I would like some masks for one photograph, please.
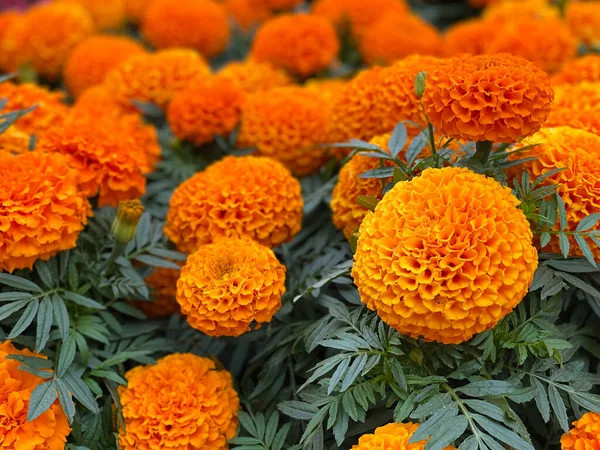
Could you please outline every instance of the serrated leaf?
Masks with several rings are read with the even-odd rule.
[[[409,166],[411,166],[415,160],[420,154],[428,143],[428,135],[427,131],[421,131],[410,143],[406,152],[405,158]]]
[[[49,409],[56,399],[57,395],[56,388],[56,384],[55,379],[48,381],[41,384],[36,387],[31,394],[29,401],[29,406],[27,416],[27,421],[30,422],[34,420]]]
[[[376,207],[380,200],[379,198],[371,196],[366,196],[362,195],[356,197],[356,203],[361,206],[371,211],[374,211]]]
[[[72,292],[67,291],[63,294],[66,299],[81,306],[89,308],[98,310],[102,310],[106,309],[105,306],[92,299],[86,297],[82,295]]]
[[[74,335],[70,335],[64,342],[60,350],[57,366],[57,377],[61,378],[65,373],[72,363],[74,359],[76,352],[76,339]]]
[[[443,425],[446,421],[451,419],[458,414],[458,407],[455,402],[440,409],[426,421],[420,424],[409,440],[409,445],[426,439],[430,437],[434,430]]]
[[[343,392],[347,390],[357,378],[361,373],[368,360],[368,356],[366,353],[362,353],[362,354],[355,358],[344,377],[340,391]]]
[[[573,273],[591,273],[599,271],[597,268],[593,266],[586,260],[579,258],[572,258],[568,259],[554,259],[543,263],[555,269],[566,272]]]
[[[564,258],[567,258],[569,254],[570,248],[570,243],[567,237],[563,232],[557,234],[557,235],[559,239],[559,246],[561,253]]]
[[[83,380],[75,375],[71,369],[64,374],[62,378],[66,384],[68,389],[79,402],[86,408],[94,414],[98,414],[100,411],[97,403],[90,389]]]
[[[579,278],[573,275],[567,273],[561,272],[555,272],[557,276],[561,278],[573,286],[593,296],[593,297],[600,298],[600,292],[590,285]]]
[[[367,179],[382,179],[389,178],[393,176],[396,169],[395,167],[381,167],[383,168],[378,168],[367,171],[362,173],[358,175],[358,178]]]
[[[34,283],[26,279],[9,274],[4,273],[0,273],[0,284],[2,284],[19,289],[38,293],[42,293],[44,291]]]
[[[507,444],[515,450],[535,450],[531,444],[518,435],[507,428],[503,425],[484,416],[475,413],[472,417],[478,424],[482,426],[484,430],[495,438]]]
[[[72,423],[76,410],[75,405],[73,401],[66,385],[61,379],[55,379],[58,392],[58,398],[63,410],[67,416],[69,423]]]
[[[33,321],[38,311],[39,305],[39,300],[37,299],[32,300],[34,301],[30,301],[11,331],[7,339],[13,339],[21,335],[29,326]]]
[[[69,329],[70,325],[68,311],[64,302],[62,298],[55,293],[52,297],[52,306],[53,310],[54,322],[58,327],[62,340],[65,341],[68,337]]]
[[[492,395],[502,395],[507,393],[512,388],[511,384],[505,381],[497,380],[482,380],[480,381],[476,381],[456,389],[456,391],[472,397],[480,397]]]
[[[459,416],[447,421],[434,432],[424,448],[424,450],[441,450],[451,444],[463,434],[467,428],[469,423],[467,418],[463,416]]]
[[[137,261],[150,266],[178,270],[182,268],[177,264],[172,262],[149,254],[145,254],[143,255],[139,255],[134,258]]]
[[[567,214],[564,201],[563,200],[561,196],[557,193],[555,196],[557,203],[559,218],[559,222],[561,231],[566,229],[567,225]]]
[[[566,408],[564,402],[555,386],[551,384],[548,389],[548,394],[551,406],[554,413],[560,425],[564,432],[568,432],[570,427]]]
[[[593,213],[583,218],[578,224],[575,231],[578,232],[586,231],[592,229],[597,224],[600,219],[600,213]]]
[[[19,300],[23,300],[28,299],[32,297],[32,294],[25,292],[3,292],[5,293],[0,293],[0,302],[11,302]]]
[[[36,352],[41,352],[44,348],[49,338],[51,327],[53,323],[53,308],[52,303],[49,297],[45,297],[40,304],[37,312],[36,345]]]
[[[29,305],[33,301],[29,298],[26,299],[14,301],[9,304],[0,307],[0,321],[1,321],[9,317],[13,314]]]
[[[547,246],[551,239],[551,235],[547,232],[544,232],[541,234],[540,241],[540,247],[543,248]]]
[[[575,240],[576,241],[584,256],[589,263],[595,267],[597,267],[596,260],[595,262],[594,256],[589,246],[583,237],[579,235],[575,234],[574,236]]]
[[[407,129],[405,123],[399,122],[395,127],[388,141],[388,148],[392,156],[396,157],[403,149],[405,147],[407,139]]]
[[[50,270],[46,262],[39,260],[35,263],[34,267],[39,277],[46,287],[50,288],[54,287],[55,283],[59,280],[54,279]]]
[[[298,401],[285,401],[278,404],[277,408],[284,414],[295,419],[304,420],[308,420],[312,418],[318,410],[314,406],[309,403]]]

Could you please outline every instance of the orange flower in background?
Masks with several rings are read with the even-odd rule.
[[[215,76],[217,78],[230,80],[238,84],[245,92],[252,93],[265,92],[277,87],[287,86],[293,84],[293,80],[288,76],[286,72],[273,66],[266,62],[259,62],[251,60],[233,61],[225,65]]]
[[[444,54],[448,56],[459,56],[464,54],[479,55],[487,53],[487,49],[491,40],[495,37],[498,32],[498,26],[492,22],[475,18],[477,19],[470,19],[458,22],[447,29],[443,38],[443,46]]]
[[[238,422],[239,398],[233,386],[233,379],[229,372],[215,369],[215,364],[211,359],[200,357],[189,353],[183,354],[175,353],[158,360],[157,365],[139,366],[124,374],[128,385],[118,387],[125,427],[119,430],[119,444],[122,450],[148,450],[162,448],[221,450],[227,449],[227,440],[233,438],[236,432]]]
[[[291,10],[302,3],[302,0],[254,0],[257,5],[263,6],[274,12],[278,12],[287,11]]]
[[[71,53],[65,65],[63,72],[64,81],[69,91],[74,97],[78,97],[82,92],[91,87],[102,83],[108,72],[124,62],[131,57],[145,52],[144,48],[136,41],[125,37],[102,35],[97,35],[89,38],[80,43]]]
[[[554,89],[555,97],[553,108],[568,108],[574,110],[585,110],[591,114],[596,113],[600,113],[600,82],[588,82],[584,81],[577,84],[556,86]]]
[[[11,355],[19,355],[29,357],[47,358],[43,355],[37,354],[26,349],[19,350],[9,341],[0,342],[0,377],[2,384],[0,388],[0,436],[2,440],[1,445],[3,450],[37,449],[52,450],[61,450],[65,448],[67,437],[71,431],[67,418],[58,401],[54,401],[48,410],[32,421],[27,422],[27,416],[31,394],[36,387],[47,380],[20,369],[21,363],[16,360],[6,358]]]
[[[128,21],[134,24],[139,24],[143,17],[151,2],[147,0],[124,0],[125,6],[125,16]]]
[[[68,113],[68,108],[63,102],[64,95],[59,92],[52,92],[34,84],[26,83],[18,85],[8,81],[0,83],[0,98],[7,99],[7,103],[1,111],[3,113],[24,110],[36,105],[35,109],[25,114],[18,118],[14,125],[16,127],[27,134],[34,135],[53,127],[58,126],[63,123]]]
[[[326,78],[322,79],[311,79],[303,86],[307,90],[313,92],[320,96],[323,101],[323,103],[326,107],[330,108],[332,104],[336,102],[338,97],[340,96],[348,84],[349,80],[340,78]]]
[[[563,434],[560,441],[562,450],[570,450],[593,449],[598,446],[598,442],[600,442],[600,414],[593,412],[589,412],[584,414],[581,418],[573,423],[573,428],[567,433]]]
[[[484,20],[494,20],[497,28],[499,24],[514,21],[516,17],[520,20],[526,19],[531,21],[542,18],[548,18],[559,19],[559,9],[547,0],[503,0],[492,5],[484,11],[483,16]],[[492,26],[492,22],[488,23]],[[498,28],[495,32],[499,32]]]
[[[144,54],[132,57],[108,74],[105,79],[104,86],[120,103],[126,106],[130,106],[132,100],[152,103],[164,109],[176,93],[184,89],[186,85],[197,77],[210,74],[210,68],[206,62],[197,52],[187,49],[170,49],[151,54]]]
[[[553,86],[565,84],[577,84],[584,81],[593,82],[600,82],[600,55],[591,54],[571,61],[567,63],[562,67],[561,71],[552,78],[552,82]]]
[[[409,444],[409,440],[420,424],[408,422],[409,423],[392,423],[376,428],[374,434],[365,434],[360,437],[358,444],[354,445],[350,450],[423,450],[428,439]],[[443,450],[457,450],[453,447],[447,447]]]
[[[9,72],[17,69],[20,64],[20,55],[14,53],[15,52],[17,45],[11,42],[19,35],[18,29],[24,21],[24,15],[14,11],[5,11],[0,13],[0,71]],[[9,52],[8,48],[13,47],[12,52]],[[6,44],[4,43],[6,39]]]
[[[88,201],[78,188],[76,172],[69,167],[67,159],[61,156],[41,154],[37,152],[29,152],[14,156],[0,151],[0,266],[2,270],[11,272],[16,269],[31,268],[36,259],[46,260],[59,252],[75,247],[77,238],[86,223],[90,208]]]
[[[5,153],[13,155],[16,155],[28,152],[31,139],[30,135],[20,130],[16,126],[11,126],[0,134],[0,153]]]
[[[271,11],[264,5],[253,0],[224,0],[223,5],[228,15],[237,25],[242,32],[247,32],[261,23],[271,16]]]
[[[141,28],[142,33],[149,43],[156,48],[162,48],[185,47],[194,49],[204,56],[210,58],[218,55],[227,47],[230,33],[226,12],[222,5],[211,0],[178,0],[174,2],[170,0],[153,0],[143,16]]]
[[[74,4],[78,4],[84,7],[89,13],[94,21],[95,27],[99,30],[118,30],[124,25],[125,19],[125,0],[56,0],[54,1]]]
[[[265,322],[270,322],[273,316],[281,307],[281,297],[285,291],[285,267],[279,262],[271,249],[251,240],[229,239],[221,239],[214,243],[200,246],[198,250],[189,257],[177,283],[177,300],[190,325],[210,336],[238,336],[251,330],[251,325],[255,324],[255,329]]]
[[[289,14],[276,17],[264,23],[258,30],[252,45],[250,56],[258,61],[266,61],[301,77],[307,77],[320,71],[327,69],[336,58],[339,50],[339,42],[335,30],[329,21],[319,16],[307,14]]]
[[[157,318],[168,317],[181,312],[181,309],[176,299],[177,289],[177,281],[180,275],[180,269],[160,268],[154,268],[150,275],[146,277],[145,281],[150,291],[151,297],[151,301],[135,300],[129,302],[141,311],[149,318]]]
[[[575,36],[584,44],[593,48],[600,47],[600,1],[571,1],[566,4],[565,19],[567,24]]]
[[[213,141],[217,135],[225,136],[230,134],[240,121],[243,102],[246,94],[237,83],[223,78],[216,78],[212,79],[203,79],[192,84],[174,96],[167,110],[167,119],[173,133],[180,139],[187,140],[197,145],[201,145]]]
[[[128,107],[117,101],[117,100],[103,84],[99,86],[95,86],[85,90],[77,99],[71,109],[71,114],[75,115],[79,113],[89,114],[99,116],[107,116],[117,118],[130,114],[138,115],[132,111],[132,107]]]
[[[175,191],[171,199],[164,232],[176,245],[179,250],[188,254],[194,252],[202,245],[213,242],[221,237],[251,238],[268,247],[274,247],[290,240],[301,228],[303,202],[299,183],[282,164],[270,158],[249,156],[236,158],[230,156],[219,161],[181,184]]]
[[[494,180],[466,169],[449,167],[442,169],[427,169],[419,176],[409,181],[397,183],[381,200],[373,213],[369,213],[361,223],[352,274],[363,302],[372,310],[376,310],[381,319],[401,333],[412,337],[449,344],[463,343],[475,334],[491,328],[517,305],[527,293],[538,263],[529,222],[518,206],[520,202],[509,189]]]
[[[327,150],[319,145],[327,141],[328,111],[322,100],[317,94],[298,87],[284,87],[271,90],[267,95],[257,94],[249,97],[243,107],[241,124],[237,140],[238,147],[245,148],[253,147],[257,149],[259,155],[271,157],[281,162],[293,173],[298,176],[304,176],[315,172],[323,165],[327,158]]]
[[[360,54],[365,62],[371,65],[376,64],[387,65],[403,58],[414,54],[429,55],[436,55],[441,53],[442,47],[442,39],[436,28],[415,15],[404,13],[384,15],[367,29],[359,41]]]
[[[536,132],[548,117],[553,96],[549,77],[535,65],[521,58],[508,55],[492,55],[490,56],[458,57],[442,61],[437,68],[427,74],[426,88],[422,100],[430,121],[442,134],[466,141],[479,141],[512,142]]]

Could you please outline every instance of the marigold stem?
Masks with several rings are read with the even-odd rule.
[[[476,144],[476,150],[475,159],[479,159],[483,165],[486,165],[489,159],[492,149],[493,145],[493,141],[477,141]]]

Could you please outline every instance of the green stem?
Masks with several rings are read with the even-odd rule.
[[[113,270],[114,263],[118,257],[120,257],[124,252],[127,246],[127,243],[122,243],[115,240],[115,245],[111,254],[109,258],[106,263],[105,268],[107,274],[110,274]]]
[[[477,141],[476,144],[476,153],[474,158],[480,160],[483,165],[485,165],[488,163],[491,152],[492,151],[493,143],[492,141]]]

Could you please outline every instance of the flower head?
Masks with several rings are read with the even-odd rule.
[[[126,244],[134,238],[137,231],[137,226],[144,211],[144,208],[139,199],[121,201],[118,206],[117,213],[112,225],[111,232],[117,242],[124,244]]]
[[[265,92],[277,87],[287,86],[293,84],[292,80],[285,71],[281,70],[266,62],[259,62],[251,60],[229,62],[214,76],[217,78],[230,80],[236,83],[246,92],[251,93]]]
[[[18,28],[22,27],[24,23],[24,15],[14,11],[2,11],[0,14],[0,71],[5,72],[10,72],[19,68],[21,55],[19,53],[15,53],[17,49],[17,45],[13,40],[19,36]]]
[[[86,198],[78,188],[76,171],[71,169],[65,157],[45,155],[34,151],[15,156],[0,151],[0,230],[2,237],[0,241],[0,269],[11,272],[16,269],[30,268],[37,259],[46,260],[61,251],[75,247],[77,238],[87,221],[90,206]]]
[[[248,239],[221,239],[211,244],[203,245],[194,253],[190,255],[177,283],[177,300],[190,325],[206,334],[213,336],[238,336],[250,330],[252,324],[256,324],[256,328],[265,322],[270,322],[272,317],[281,306],[281,297],[285,291],[285,267],[279,262],[271,249]]]
[[[271,157],[281,162],[295,175],[302,176],[315,172],[323,165],[327,157],[326,150],[318,145],[326,142],[328,122],[328,111],[320,97],[314,93],[298,87],[285,87],[275,89],[266,94],[256,94],[249,97],[244,104],[241,123],[237,143],[242,148],[253,147],[257,148],[258,154]]]
[[[105,79],[104,86],[120,103],[130,107],[132,99],[143,102],[151,102],[164,109],[175,94],[185,88],[188,83],[198,77],[210,74],[210,68],[203,58],[193,50],[185,49],[170,49],[151,54],[144,54],[132,57],[122,64],[108,73]]]
[[[216,370],[213,360],[189,354],[171,354],[159,360],[156,365],[139,366],[126,373],[127,386],[119,386],[119,393],[125,427],[119,430],[119,445],[124,450],[150,450],[158,448],[177,448],[181,450],[205,449],[210,450],[222,450],[227,448],[227,440],[233,438],[237,429],[237,416],[239,408],[239,399],[233,385],[231,374],[226,371]]]
[[[537,255],[530,226],[523,212],[518,208],[519,200],[507,189],[494,180],[466,169],[449,167],[441,169],[427,169],[419,176],[409,181],[397,183],[381,200],[373,213],[368,214],[361,224],[352,274],[363,302],[380,316],[382,320],[402,333],[415,338],[422,336],[426,341],[436,341],[448,344],[464,342],[475,334],[491,328],[517,305],[527,293],[537,265]]]
[[[91,16],[95,25],[98,30],[118,30],[124,25],[125,19],[125,0],[57,0],[60,2],[75,4],[79,4],[87,10]]]
[[[479,55],[487,53],[487,49],[491,40],[495,37],[498,31],[496,25],[492,22],[476,18],[459,22],[449,27],[446,31],[443,38],[443,46],[444,54],[448,56],[459,56],[464,54]]]
[[[69,91],[74,97],[78,97],[82,92],[91,87],[102,83],[108,72],[122,63],[132,56],[144,53],[143,47],[135,41],[130,38],[105,35],[96,35],[85,40],[76,46],[67,59],[63,72],[64,81]]]
[[[20,129],[13,125],[0,134],[0,152],[9,154],[16,155],[28,152],[31,140],[30,135],[20,130]]]
[[[125,16],[128,21],[134,24],[139,24],[143,17],[151,2],[147,0],[124,0],[125,6]]]
[[[327,78],[323,79],[312,79],[305,83],[304,88],[315,93],[323,100],[324,105],[330,108],[332,104],[336,101],[348,84],[348,80],[340,78]]]
[[[281,163],[266,157],[245,156],[237,158],[227,157],[212,165],[183,183],[176,189],[171,200],[164,233],[174,242],[179,250],[185,253],[192,253],[202,245],[213,242],[221,237],[251,238],[268,247],[274,247],[290,240],[301,228],[303,202],[298,182]]]
[[[203,79],[198,82],[194,82],[189,86],[174,96],[167,110],[167,118],[172,131],[178,138],[190,141],[196,145],[201,145],[213,141],[216,136],[227,135],[232,132],[240,121],[242,106],[246,94],[238,84],[225,78],[215,78],[211,79]]]
[[[326,69],[336,58],[339,50],[339,42],[335,30],[329,21],[318,16],[307,14],[289,14],[276,17],[264,23],[257,31],[251,50],[251,57],[259,61],[266,61],[301,77],[307,77],[319,71]]]
[[[600,1],[571,1],[566,5],[565,18],[567,24],[575,36],[584,44],[593,48],[600,47]]]
[[[592,449],[597,446],[600,439],[600,414],[593,412],[588,412],[582,416],[579,420],[573,422],[573,428],[567,433],[563,434],[560,441],[562,450]]]
[[[564,84],[577,84],[581,82],[600,82],[600,55],[590,54],[566,63],[562,68],[560,72],[555,75],[552,79],[553,86],[556,86]]]
[[[271,11],[264,5],[253,0],[224,0],[223,5],[229,17],[243,32],[247,32],[266,20],[271,16]]]
[[[496,27],[500,24],[514,21],[517,16],[520,21],[524,19],[534,21],[541,18],[551,18],[555,19],[559,18],[559,10],[547,0],[504,0],[493,4],[485,10],[483,16],[486,21],[491,20],[495,21]],[[488,22],[489,26],[493,24]]]
[[[26,349],[19,350],[9,341],[0,342],[0,377],[2,384],[0,388],[0,434],[3,450],[37,449],[54,450],[61,450],[65,448],[67,437],[71,431],[67,417],[57,399],[51,404],[50,408],[32,421],[28,421],[27,418],[31,395],[34,389],[46,380],[32,374],[27,371],[19,369],[22,363],[16,360],[6,358],[12,355],[19,355],[29,357],[45,358],[45,356],[34,353]]]
[[[376,428],[374,434],[365,434],[360,437],[358,444],[354,445],[351,450],[423,450],[428,440],[419,441],[409,445],[409,441],[412,435],[418,428],[419,424],[409,422],[407,423],[392,423]],[[457,450],[453,447],[447,447],[443,450]]]
[[[159,267],[161,268],[154,268],[152,272],[146,277],[145,282],[150,290],[151,297],[151,301],[139,300],[133,300],[129,302],[143,312],[148,318],[157,318],[168,317],[181,312],[181,309],[176,299],[177,287],[177,281],[180,275],[180,270]]]
[[[204,56],[210,58],[218,55],[227,47],[230,33],[226,12],[222,5],[211,0],[179,0],[175,3],[171,0],[153,0],[144,15],[142,22],[141,29],[144,36],[154,47],[159,48],[185,47],[194,49]]]
[[[521,58],[508,55],[493,55],[491,56],[458,57],[442,61],[435,70],[428,73],[426,87],[422,100],[429,119],[442,134],[466,141],[481,141],[512,142],[536,132],[548,117],[553,96],[549,77],[533,64]]]

